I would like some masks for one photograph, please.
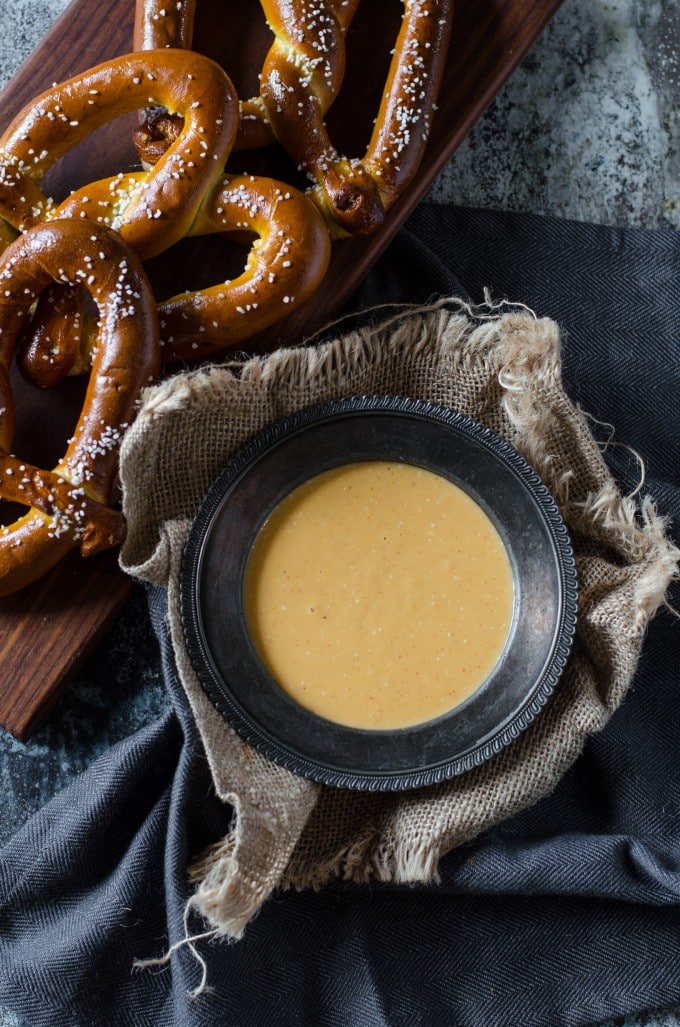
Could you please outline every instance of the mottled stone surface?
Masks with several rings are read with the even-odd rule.
[[[680,226],[680,0],[568,0],[433,187],[430,198],[438,202],[539,213],[600,223],[656,227]],[[47,723],[26,746],[0,733],[0,844],[37,808],[110,745],[158,716],[167,705],[141,589],[83,672],[54,709]],[[66,5],[65,0],[0,0],[0,85],[4,85]],[[679,1027],[680,1017],[671,1011],[627,1017],[625,1027]],[[12,1012],[0,1010],[0,1027],[20,1027]]]
[[[553,215],[604,224],[664,227],[680,226],[680,4],[677,0],[658,0],[644,3],[633,0],[567,0],[436,183],[430,197],[436,201]]]

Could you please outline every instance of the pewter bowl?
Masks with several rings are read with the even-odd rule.
[[[540,713],[556,687],[569,656],[576,623],[578,594],[575,562],[567,530],[555,503],[541,479],[509,443],[459,412],[403,397],[355,397],[304,410],[267,428],[228,463],[207,494],[192,527],[184,555],[181,580],[181,604],[186,642],[191,661],[210,699],[233,728],[263,754],[294,772],[332,786],[369,790],[403,790],[443,781],[484,763],[513,741]],[[383,730],[350,728],[315,715],[292,700],[270,676],[251,643],[244,613],[243,580],[249,552],[264,521],[287,494],[311,477],[336,466],[363,460],[401,461],[426,468],[462,487],[485,511],[501,536],[511,563],[515,595],[512,623],[506,644],[492,672],[470,697],[440,717],[406,728]]]

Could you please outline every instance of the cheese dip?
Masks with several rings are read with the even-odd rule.
[[[426,469],[396,462],[369,461],[347,464],[317,475],[298,487],[277,506],[258,533],[247,562],[243,594],[246,622],[255,650],[277,684],[299,704],[318,715],[340,724],[363,729],[394,729],[425,722],[454,708],[479,687],[497,663],[510,630],[514,599],[513,576],[505,546],[488,515],[461,487]]]

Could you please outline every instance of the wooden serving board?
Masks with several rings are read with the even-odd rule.
[[[447,67],[430,141],[418,178],[390,212],[382,230],[368,239],[336,242],[329,272],[317,294],[280,324],[253,340],[250,348],[259,351],[302,340],[336,315],[548,22],[562,0],[487,0],[483,4],[457,0]],[[23,741],[30,736],[64,686],[77,671],[121,609],[133,584],[118,570],[115,553],[84,561],[75,552],[41,582],[0,601],[0,725]],[[132,48],[134,0],[74,0],[4,91],[1,108],[1,129],[44,88]],[[348,63],[344,87],[328,119],[339,150],[357,156],[365,149],[385,79],[390,49],[399,24],[401,5],[397,0],[364,0],[347,39]],[[256,0],[200,0],[193,46],[222,63],[243,96],[257,92],[257,76],[271,38]],[[20,417],[14,450],[25,459],[49,468],[55,464],[79,412],[82,383],[72,380],[46,394],[29,388],[17,378],[15,388]],[[90,181],[138,166],[130,138],[133,122],[129,119],[101,129],[59,162],[44,185],[55,199]],[[187,268],[204,268],[207,275],[230,260],[223,240],[213,238],[187,241],[146,265],[159,300],[201,282],[187,282]],[[276,148],[238,157],[232,170],[286,177],[293,171]]]

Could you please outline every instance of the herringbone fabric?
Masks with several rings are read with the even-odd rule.
[[[211,794],[206,762],[170,661],[161,593],[150,596],[175,712],[117,747],[27,825],[0,854],[0,999],[39,1025],[130,1024],[187,1027],[228,1024],[391,1025],[576,1025],[680,1000],[680,765],[676,711],[679,628],[669,613],[652,622],[633,689],[604,731],[590,739],[582,756],[550,796],[442,860],[440,885],[419,888],[332,886],[319,893],[283,893],[268,904],[235,946],[198,943],[214,990],[193,1001],[186,995],[200,975],[190,949],[180,948],[168,969],[130,975],[131,959],[156,954],[181,937],[188,862],[229,828],[229,813]],[[423,208],[409,227],[428,243],[429,253],[405,234],[381,263],[358,304],[393,298],[423,301],[432,293],[461,292],[452,279],[457,274],[477,301],[484,285],[557,319],[565,331],[566,382],[570,392],[595,418],[616,424],[616,437],[645,455],[647,488],[668,515],[680,515],[680,471],[677,446],[679,244],[676,235],[587,228],[540,219]],[[628,492],[640,471],[625,449],[610,447],[606,455]],[[630,322],[595,316],[596,309],[635,311]]]

